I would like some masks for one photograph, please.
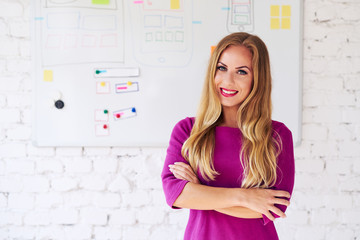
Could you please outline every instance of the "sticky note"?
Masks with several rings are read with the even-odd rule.
[[[51,82],[53,81],[53,71],[51,70],[44,70],[43,79],[44,81]]]
[[[180,9],[180,0],[170,0],[170,8],[173,9]]]
[[[213,53],[216,47],[217,46],[211,46],[211,55]]]
[[[271,5],[270,10],[270,16],[275,17],[280,16],[280,6],[278,5]]]
[[[282,18],[281,24],[281,28],[284,29],[290,29],[291,27],[291,22],[290,18]]]
[[[282,17],[290,17],[291,15],[291,6],[289,5],[285,5],[283,6],[282,7]]]
[[[99,4],[108,5],[110,2],[110,0],[92,0],[92,4]]]
[[[280,29],[280,19],[278,18],[271,18],[270,21],[270,28],[273,29]]]

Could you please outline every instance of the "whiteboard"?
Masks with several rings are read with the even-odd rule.
[[[232,32],[243,31],[258,35],[267,44],[270,55],[273,80],[273,119],[284,122],[292,131],[295,143],[299,143],[301,138],[302,19],[302,1],[297,0],[128,0],[34,0],[32,22],[34,65],[35,69],[34,80],[33,143],[37,146],[167,146],[173,126],[180,120],[188,116],[195,116],[201,92],[211,48],[222,38]]]

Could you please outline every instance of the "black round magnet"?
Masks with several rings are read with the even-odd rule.
[[[55,107],[58,109],[62,109],[64,106],[64,102],[61,100],[57,100],[55,103]]]

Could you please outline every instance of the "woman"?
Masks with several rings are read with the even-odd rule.
[[[271,78],[268,51],[262,40],[256,36],[245,33],[233,33],[220,41],[211,56],[207,72],[199,109],[196,118],[187,118],[180,121],[173,129],[162,174],[163,187],[167,202],[172,208],[190,208],[190,213],[184,239],[208,240],[213,239],[278,239],[273,220],[278,217],[285,217],[285,213],[294,184],[294,161],[292,137],[290,130],[282,123],[271,120]]]

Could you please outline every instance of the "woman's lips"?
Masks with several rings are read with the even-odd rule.
[[[220,90],[221,94],[225,97],[230,97],[235,96],[238,92],[239,91],[226,89],[224,88],[220,88]]]

